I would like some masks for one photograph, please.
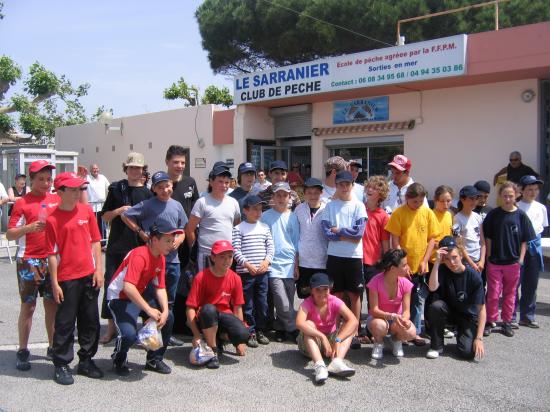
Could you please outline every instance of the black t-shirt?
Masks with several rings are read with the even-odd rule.
[[[140,187],[134,187],[128,186],[128,181],[125,179],[118,182],[113,182],[109,187],[107,197],[103,205],[102,214],[109,211],[112,211],[122,206],[127,205],[133,206],[153,196],[151,190],[144,186]],[[134,248],[144,244],[135,232],[133,232],[121,219],[119,215],[111,221],[109,239],[106,254],[125,254]]]
[[[437,292],[440,299],[446,302],[448,306],[461,315],[472,318],[477,318],[478,314],[477,305],[485,304],[485,292],[480,274],[468,266],[465,266],[465,271],[461,273],[454,273],[446,265],[440,264],[438,273],[439,288]]]
[[[236,188],[227,196],[229,196],[235,199],[239,204],[241,215],[243,222],[245,219],[245,215],[243,205],[244,207],[244,201],[252,192],[253,194],[252,190],[247,192],[240,186]]]
[[[187,177],[183,176],[181,181],[177,182],[173,182],[173,188],[172,199],[177,200],[182,206],[187,217],[189,218],[191,212],[194,205],[196,201],[199,197],[197,186],[195,180],[191,177]]]
[[[528,175],[532,175],[538,177],[538,174],[530,167],[522,163],[520,167],[514,168],[509,165],[507,167],[507,180],[511,181],[515,183],[519,184],[520,179],[524,176]]]
[[[507,265],[519,262],[521,243],[530,241],[536,237],[531,221],[528,217],[522,210],[518,209],[512,212],[504,211],[500,206],[490,211],[483,222],[483,231],[486,238],[491,239],[491,247],[489,261],[494,264]]]
[[[484,220],[488,213],[494,209],[490,206],[487,205],[483,206],[476,206],[473,211],[476,213],[478,213],[482,218]]]

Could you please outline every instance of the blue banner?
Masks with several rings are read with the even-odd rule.
[[[379,121],[385,121],[389,120],[389,96],[383,96],[381,97],[357,99],[347,101],[333,102],[333,124],[340,124],[366,122]]]

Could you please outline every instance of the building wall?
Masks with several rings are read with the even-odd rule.
[[[411,175],[415,180],[424,184],[432,195],[438,184],[447,184],[459,191],[462,186],[483,179],[492,183],[494,174],[508,163],[509,152],[519,150],[522,154],[524,163],[539,170],[539,119],[537,98],[526,104],[521,98],[522,90],[531,89],[538,93],[538,81],[533,79],[473,86],[433,90],[421,92],[411,92],[389,96],[390,122],[414,119],[421,120],[413,130],[397,131],[376,134],[366,133],[312,137],[312,175],[323,176],[322,165],[328,154],[323,141],[329,139],[403,134],[405,153],[413,162]],[[332,102],[314,103],[313,112],[313,127],[332,127]]]
[[[190,149],[190,154],[187,165],[191,176],[195,178],[200,190],[206,190],[208,173],[215,161],[233,157],[233,144],[213,145],[213,119],[214,105],[205,105],[127,117],[120,119],[113,119],[111,126],[119,126],[123,121],[123,134],[117,131],[110,131],[107,135],[103,124],[95,123],[59,128],[56,131],[56,150],[73,150],[79,152],[79,164],[88,166],[92,163],[98,163],[101,170],[111,181],[124,178],[121,165],[130,151],[142,152],[151,172],[167,169],[164,161],[167,148],[174,143]],[[195,168],[197,158],[206,160],[206,168]],[[198,143],[199,138],[204,140],[205,145],[202,149]]]

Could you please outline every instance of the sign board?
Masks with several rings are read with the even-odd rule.
[[[341,124],[365,122],[376,121],[385,121],[389,120],[389,99],[387,95],[382,97],[356,99],[347,101],[339,101],[333,103],[333,124]]]
[[[225,162],[226,166],[229,168],[234,168],[234,159],[226,159]]]
[[[195,168],[206,168],[206,158],[195,158]]]
[[[466,73],[466,53],[467,35],[459,35],[439,39],[399,46],[322,59],[260,72],[243,74],[234,78],[234,104],[241,104],[299,96],[400,83],[404,83],[462,75]]]

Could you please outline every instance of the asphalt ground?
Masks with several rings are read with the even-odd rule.
[[[190,337],[184,337],[185,347],[168,349],[165,360],[173,369],[169,376],[143,370],[145,352],[136,346],[129,353],[130,376],[120,379],[111,369],[112,343],[99,348],[95,363],[106,372],[102,381],[75,375],[75,385],[64,387],[53,382],[53,364],[45,358],[47,344],[41,301],[38,305],[30,341],[32,369],[25,373],[15,369],[19,299],[15,274],[15,264],[10,264],[0,251],[0,410],[9,411],[87,410],[170,411],[205,410],[218,411],[353,410],[422,410],[439,411],[486,410],[527,411],[550,410],[550,273],[544,273],[539,284],[537,314],[541,329],[520,328],[512,339],[496,332],[485,340],[486,357],[482,362],[458,360],[454,355],[454,339],[447,339],[445,353],[437,360],[425,359],[426,347],[405,346],[405,358],[395,359],[388,348],[382,361],[370,360],[372,345],[365,345],[359,350],[350,350],[346,361],[357,370],[354,377],[342,380],[331,378],[322,387],[312,384],[312,363],[300,354],[295,345],[288,343],[274,343],[254,349],[248,349],[245,357],[235,356],[234,348],[228,347],[218,370],[200,369],[189,364]],[[76,360],[71,366],[76,369]]]

